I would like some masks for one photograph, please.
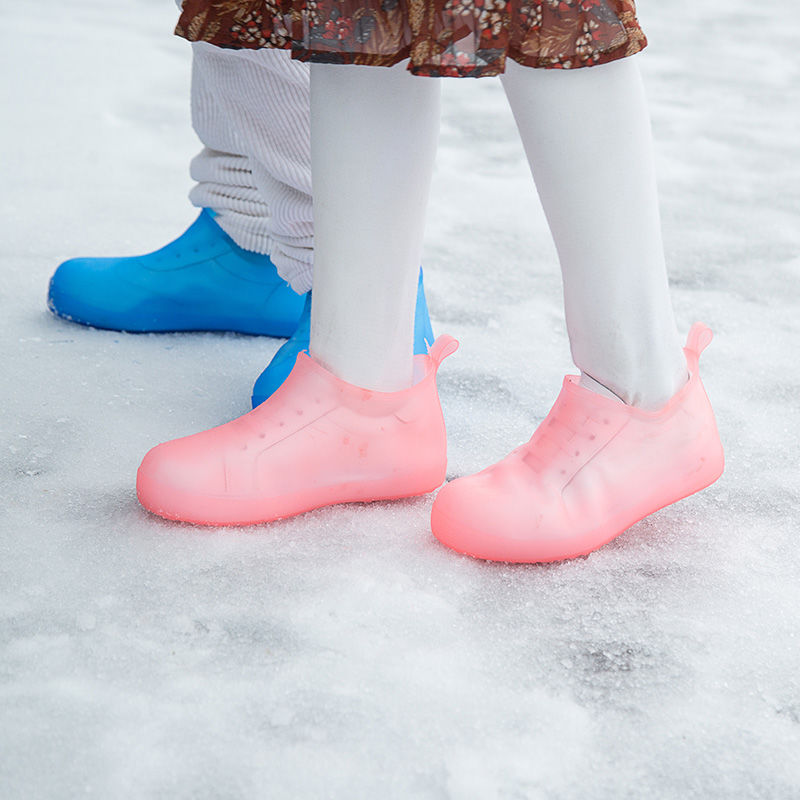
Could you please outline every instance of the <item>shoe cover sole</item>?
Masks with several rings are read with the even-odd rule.
[[[444,472],[434,478],[408,486],[404,490],[387,489],[381,481],[373,485],[362,482],[357,486],[349,488],[344,484],[332,487],[312,501],[295,498],[281,498],[280,508],[272,511],[264,511],[265,500],[261,499],[201,495],[169,488],[169,511],[158,501],[159,487],[143,486],[140,480],[137,490],[139,502],[150,512],[165,519],[207,526],[247,526],[272,522],[292,517],[327,506],[395,500],[428,494],[440,486],[444,479]]]
[[[724,461],[721,454],[706,462],[699,480],[670,498],[658,501],[658,505],[647,504],[646,510],[641,507],[619,515],[613,520],[573,541],[556,538],[544,541],[539,536],[535,542],[503,539],[486,532],[473,529],[459,521],[453,519],[434,504],[431,520],[431,528],[435,538],[450,549],[477,559],[507,563],[550,563],[588,555],[618,537],[638,522],[664,508],[701,491],[711,485],[721,476],[724,469]]]
[[[290,336],[295,330],[299,313],[288,317],[271,319],[216,316],[180,313],[168,308],[157,310],[139,307],[125,312],[113,312],[90,305],[79,299],[62,292],[53,291],[48,299],[48,308],[55,315],[68,321],[99,329],[119,331],[129,333],[208,332],[228,332],[284,338]]]

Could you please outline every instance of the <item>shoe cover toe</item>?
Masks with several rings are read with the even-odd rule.
[[[92,267],[91,260],[75,258],[64,262],[57,268],[50,281],[48,296],[48,306],[54,312],[63,316],[70,316],[73,311],[77,301],[85,297],[95,284],[93,280],[95,271]]]
[[[207,436],[197,434],[161,444],[151,449],[143,459],[137,474],[137,494],[142,505],[155,513],[169,518],[186,519],[188,513],[195,514],[198,510],[198,498],[205,496],[222,496],[226,489],[225,460],[209,445]]]
[[[460,552],[477,557],[486,557],[487,548],[491,548],[495,539],[497,499],[492,493],[485,476],[481,473],[448,483],[438,493],[432,509],[431,526],[434,536],[447,546]]]
[[[515,467],[517,458],[513,455],[477,474],[456,480],[440,490],[433,507],[431,524],[434,535],[446,546],[474,557],[500,561],[550,561],[563,552],[568,534],[567,512],[560,495],[547,492]]]
[[[48,308],[59,316],[100,327],[113,327],[117,320],[116,315],[126,312],[140,300],[140,293],[130,284],[121,285],[115,274],[115,269],[120,263],[120,259],[76,258],[62,263],[51,278],[48,295]]]

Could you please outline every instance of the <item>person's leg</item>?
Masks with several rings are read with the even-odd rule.
[[[215,73],[212,59],[204,57],[205,45],[194,44],[192,50],[191,105],[192,126],[204,148],[190,161],[190,176],[196,182],[189,195],[191,203],[199,208],[208,208],[214,212],[217,224],[236,241],[239,246],[254,252],[268,254],[271,244],[269,233],[270,216],[268,203],[255,186],[249,158],[242,151],[241,144],[223,108],[218,102],[214,83]]]
[[[412,77],[402,64],[390,69],[352,66],[312,65],[312,159],[314,179],[315,258],[313,303],[311,313],[311,355],[338,376],[351,383],[382,391],[395,391],[410,386],[415,302],[425,214],[439,127],[439,81]]]
[[[412,366],[414,313],[424,218],[438,129],[438,82],[411,77],[405,70],[319,65],[312,69],[313,166],[315,193],[315,282],[311,315],[311,355],[300,355],[289,377],[268,400],[245,416],[217,428],[155,447],[144,458],[137,477],[138,498],[147,509],[169,518],[215,524],[239,524],[276,519],[331,503],[403,497],[429,492],[443,481],[446,468],[445,430],[435,384],[437,366],[456,346],[451,337],[442,337]]]
[[[723,454],[713,414],[699,376],[699,356],[712,337],[706,326],[695,324],[681,353],[669,298],[661,242],[648,117],[636,63],[630,60],[575,71],[539,71],[510,64],[503,80],[562,263],[567,323],[574,360],[582,372],[580,380],[568,375],[554,406],[528,442],[480,473],[453,481],[439,492],[432,510],[431,528],[438,539],[457,551],[492,560],[533,562],[558,560],[592,552],[645,516],[711,484],[723,471]]]
[[[199,182],[190,195],[193,202],[204,209],[194,224],[177,239],[159,250],[142,256],[72,259],[59,266],[49,284],[48,305],[54,313],[70,320],[99,327],[131,331],[224,330],[278,336],[293,334],[305,302],[286,282],[305,292],[309,286],[313,246],[311,218],[308,67],[294,64],[286,53],[241,54],[201,43],[193,46],[192,93],[192,120],[205,149],[192,163],[191,173]]]
[[[312,287],[313,227],[309,117],[309,66],[292,60],[287,50],[228,50],[200,42],[193,45],[192,119],[195,129],[205,148],[192,163],[192,177],[199,182],[190,195],[193,204],[212,208],[217,214],[217,222],[242,248],[268,254],[284,279],[301,295]]]
[[[273,248],[273,223],[271,209],[273,194],[285,185],[296,202],[290,203],[296,224],[304,230],[300,239],[289,243],[300,250],[291,252],[302,265],[289,274],[303,273],[302,283],[308,283],[313,239],[311,224],[309,101],[309,69],[307,65],[292,61],[288,53],[275,51],[257,52],[217,48],[204,42],[194,42],[192,47],[191,115],[193,127],[204,148],[191,162],[190,173],[196,184],[189,194],[195,207],[212,209],[217,223],[242,249],[268,255]],[[288,225],[285,218],[278,223],[278,237]],[[279,157],[289,151],[296,157],[287,160]]]
[[[391,70],[380,69],[374,74],[363,67],[321,69],[324,88],[315,92],[314,128],[322,131],[316,159],[315,201],[334,209],[350,206],[358,228],[337,229],[344,221],[343,213],[326,226],[328,238],[339,242],[337,250],[314,267],[314,284],[318,286],[322,269],[323,296],[315,307],[315,354],[329,364],[331,349],[338,349],[337,374],[349,375],[353,381],[395,388],[408,383],[412,353],[425,353],[433,338],[421,276],[411,285],[407,270],[408,264],[419,264],[422,230],[429,177],[424,177],[435,148],[434,118],[438,115],[438,85],[426,87],[422,81],[413,80],[402,66]],[[297,330],[258,378],[252,391],[252,406],[260,405],[282,383],[294,365],[298,353],[309,349],[310,314],[303,314]],[[285,172],[293,159],[276,159],[285,139],[292,140],[291,124],[286,122],[269,132],[269,140],[250,130],[248,141],[265,140],[258,149],[265,164],[269,155],[270,169],[256,170],[255,176]],[[380,131],[363,134],[358,126],[352,126],[352,98],[366,92],[358,101],[365,104],[380,96],[382,107],[388,98],[397,98],[400,105],[379,111],[390,116]],[[413,210],[404,228],[399,216],[391,226],[379,220],[392,204],[398,211],[405,204]],[[240,118],[245,89],[233,86],[225,103],[231,105],[230,117]],[[260,196],[291,196],[275,179],[260,180]],[[413,347],[398,355],[407,340],[409,285],[416,299],[412,309]],[[418,153],[413,174],[397,170],[405,153]],[[363,291],[378,284],[383,294],[372,304],[362,305]],[[336,329],[331,316],[346,307],[347,329]],[[409,122],[418,110],[428,119],[420,130]],[[272,257],[283,271],[287,268],[279,247],[273,247]],[[379,375],[363,365],[375,362],[374,353],[381,353]],[[276,53],[262,51],[267,63],[280,68],[280,62],[268,59]],[[386,145],[372,145],[373,137],[390,142]],[[396,272],[393,263],[399,258],[404,270]],[[377,330],[389,330],[389,337],[376,337]],[[218,61],[227,57],[211,52],[208,57]],[[350,170],[342,170],[342,163],[358,164]],[[397,329],[403,332],[396,340],[391,333]],[[310,281],[310,273],[302,272],[303,281]],[[380,90],[362,88],[380,84]],[[382,269],[389,274],[384,282]]]
[[[574,361],[583,373],[583,384],[601,392],[603,387],[627,403],[644,408],[659,408],[686,382],[686,369],[670,301],[660,227],[649,118],[636,58],[629,58],[600,66],[576,70],[536,70],[509,63],[503,80],[562,265],[566,319]]]

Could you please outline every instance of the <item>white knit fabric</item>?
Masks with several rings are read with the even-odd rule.
[[[189,195],[193,205],[214,209],[217,223],[244,249],[269,254],[280,275],[300,294],[310,290],[312,281],[313,235],[309,109],[309,66],[291,59],[287,51],[266,49],[257,51],[221,49],[202,42],[193,44],[192,99],[192,121],[204,148],[191,162],[191,176],[197,183]]]

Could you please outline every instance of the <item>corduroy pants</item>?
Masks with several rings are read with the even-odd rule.
[[[191,97],[193,126],[205,148],[191,162],[191,177],[197,182],[189,197],[195,206],[212,208],[217,214],[216,221],[242,248],[269,255],[281,275],[299,294],[310,290],[312,281],[313,235],[309,109],[309,65],[292,60],[288,52],[277,50],[226,50],[201,42],[193,46],[192,93]]]

